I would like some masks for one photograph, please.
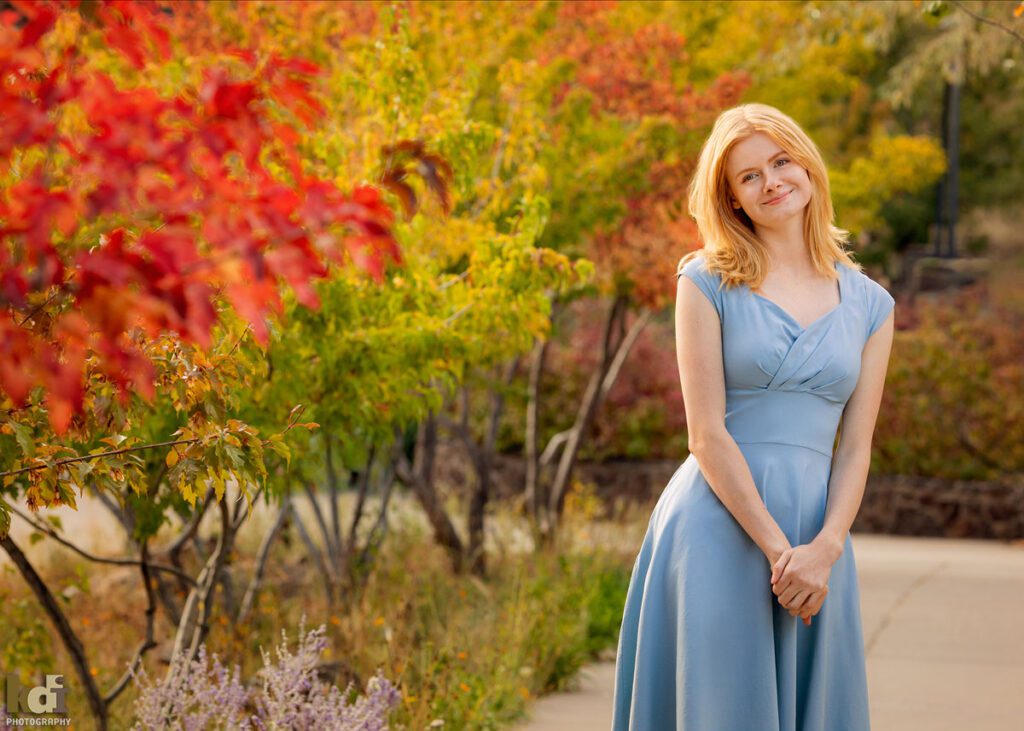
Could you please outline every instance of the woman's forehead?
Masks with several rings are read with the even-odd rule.
[[[786,151],[768,135],[758,132],[737,142],[730,150],[727,156],[726,163],[727,170],[739,172],[748,166],[758,166],[769,161],[774,157]]]

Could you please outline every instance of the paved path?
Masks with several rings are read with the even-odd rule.
[[[1024,731],[1024,545],[970,540],[951,540],[858,535],[852,537],[860,584],[873,731]],[[592,664],[582,670],[580,691],[542,698],[534,704],[530,721],[517,727],[517,731],[607,731],[610,727],[614,662]]]

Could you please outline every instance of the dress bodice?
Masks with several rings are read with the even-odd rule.
[[[894,299],[883,287],[862,273],[838,262],[840,303],[804,328],[775,302],[752,292],[746,284],[727,288],[718,275],[707,270],[703,256],[698,255],[686,263],[681,273],[693,281],[717,309],[721,326],[726,396],[726,428],[737,442],[773,442],[803,446],[831,455],[841,414],[858,381],[863,347],[894,307]]]

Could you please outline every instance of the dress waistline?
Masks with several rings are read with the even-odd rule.
[[[727,430],[737,443],[771,442],[806,447],[831,457],[837,429],[844,406],[811,392],[770,389],[727,389],[725,424]]]

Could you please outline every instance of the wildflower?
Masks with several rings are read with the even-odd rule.
[[[187,731],[210,728],[253,730],[327,728],[343,731],[386,731],[388,712],[402,699],[399,690],[379,673],[368,680],[365,694],[350,704],[346,700],[352,688],[351,682],[343,693],[337,686],[321,682],[317,675],[317,662],[327,647],[326,627],[322,626],[306,634],[300,627],[301,640],[294,654],[288,649],[287,636],[282,632],[282,642],[276,649],[276,661],[265,651],[261,650],[264,663],[259,686],[248,691],[239,679],[240,671],[236,665],[230,673],[215,656],[207,657],[205,646],[200,647],[197,658],[190,663],[181,662],[181,655],[174,658],[163,683],[150,683],[142,669],[135,678],[141,689],[135,708],[137,720],[134,730],[156,728]]]

